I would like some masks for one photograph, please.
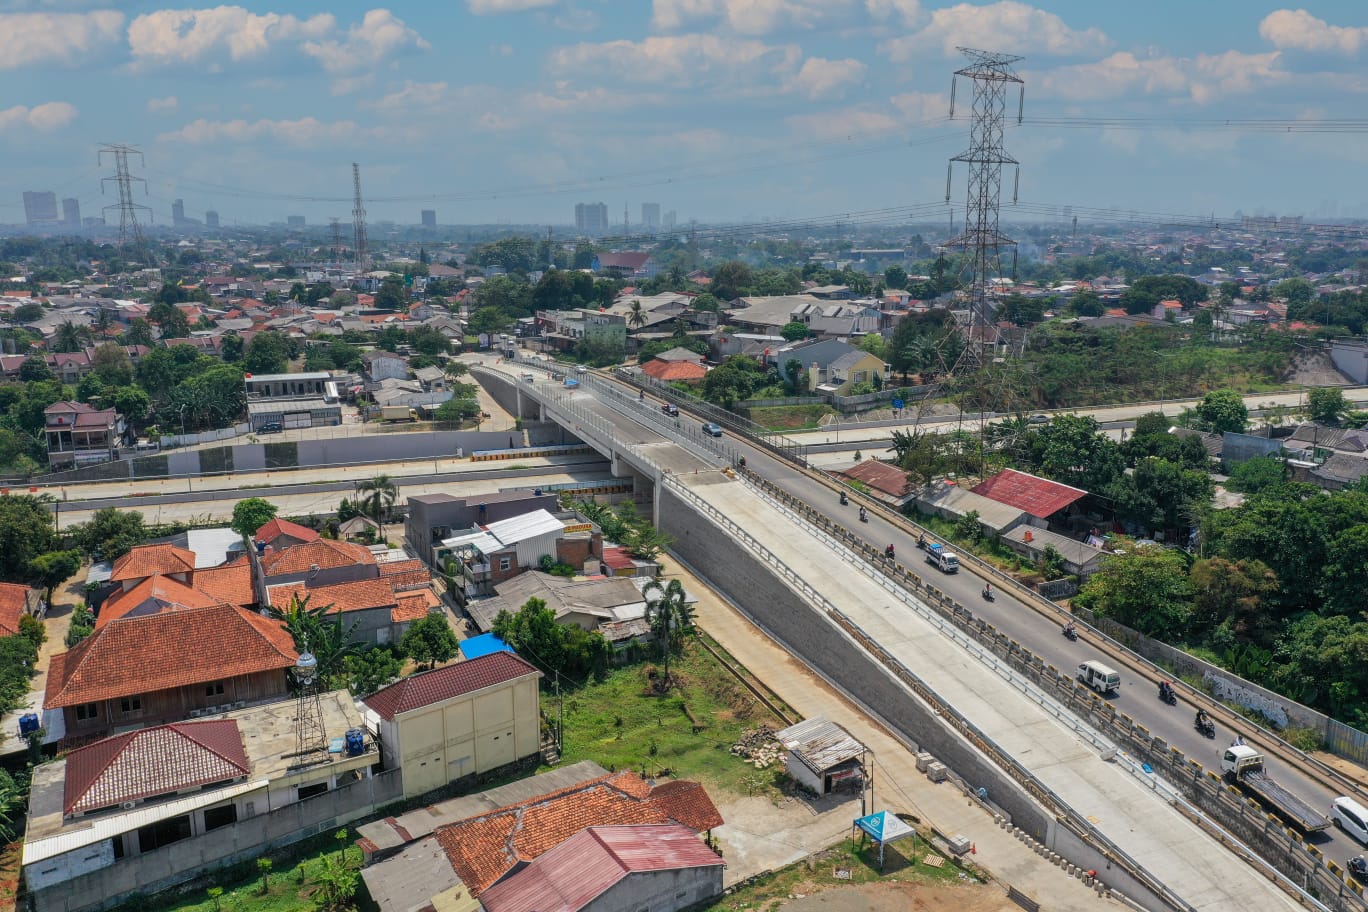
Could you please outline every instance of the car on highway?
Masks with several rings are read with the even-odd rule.
[[[722,428],[718,424],[711,422],[704,422],[701,427],[704,433],[714,437],[722,437]]]
[[[672,403],[666,403],[661,405],[661,411],[670,416],[676,417],[680,414],[678,406]]]
[[[278,422],[269,422],[262,425],[257,429],[257,433],[261,433],[265,434],[272,433],[278,433],[283,432],[284,429],[282,424]]]
[[[1028,418],[1028,423],[1032,425],[1041,425],[1050,423],[1051,417],[1045,414],[1033,414]]]

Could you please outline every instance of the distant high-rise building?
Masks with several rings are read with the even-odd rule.
[[[435,210],[429,209],[425,209],[421,211],[421,226],[425,228],[435,228],[437,224]]]
[[[660,228],[660,221],[661,211],[659,203],[642,203],[641,208],[641,220],[644,227],[649,230],[654,230]]]
[[[677,221],[676,211],[670,210],[664,214],[662,222],[662,227],[667,230],[675,228]]]
[[[185,222],[184,205],[183,199],[178,198],[173,202],[172,209],[172,224],[175,226],[180,226]]]
[[[303,230],[306,226],[306,218],[301,215],[289,215],[286,222],[288,228],[294,230]]]
[[[62,200],[63,222],[64,226],[72,228],[81,228],[80,204],[78,198],[65,198]]]
[[[206,227],[216,229],[220,227],[220,221],[218,212],[213,210],[209,210],[205,212],[205,221]]]
[[[605,203],[580,203],[575,206],[575,224],[578,231],[583,234],[605,234],[608,230],[608,211]]]
[[[23,197],[27,224],[31,226],[42,225],[50,225],[59,222],[57,199],[54,192],[48,191],[25,191]]]

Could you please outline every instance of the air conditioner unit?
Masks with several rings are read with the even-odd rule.
[[[206,714],[209,711],[206,709],[195,709],[191,710],[189,714],[190,718],[197,718]]]
[[[120,808],[126,810],[130,810],[134,809],[137,805],[137,801],[125,801],[120,803]]]

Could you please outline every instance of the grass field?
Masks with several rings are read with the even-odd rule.
[[[627,769],[700,781],[710,788],[744,795],[773,784],[772,770],[763,774],[728,751],[744,731],[763,723],[777,729],[785,725],[735,679],[697,642],[688,640],[683,655],[672,659],[670,673],[674,685],[664,694],[657,693],[651,676],[663,670],[656,663],[639,663],[615,670],[604,680],[564,693],[564,739],[562,763],[592,760],[609,769]],[[544,693],[542,708],[552,720],[557,716],[557,697]]]
[[[754,408],[747,410],[747,418],[769,430],[778,431],[806,429],[814,429],[819,427],[821,419],[833,411],[829,405],[823,404],[780,406]]]

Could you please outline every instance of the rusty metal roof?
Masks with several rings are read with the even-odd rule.
[[[865,747],[838,725],[822,717],[814,717],[774,733],[776,739],[816,773],[822,773],[863,755]]]

